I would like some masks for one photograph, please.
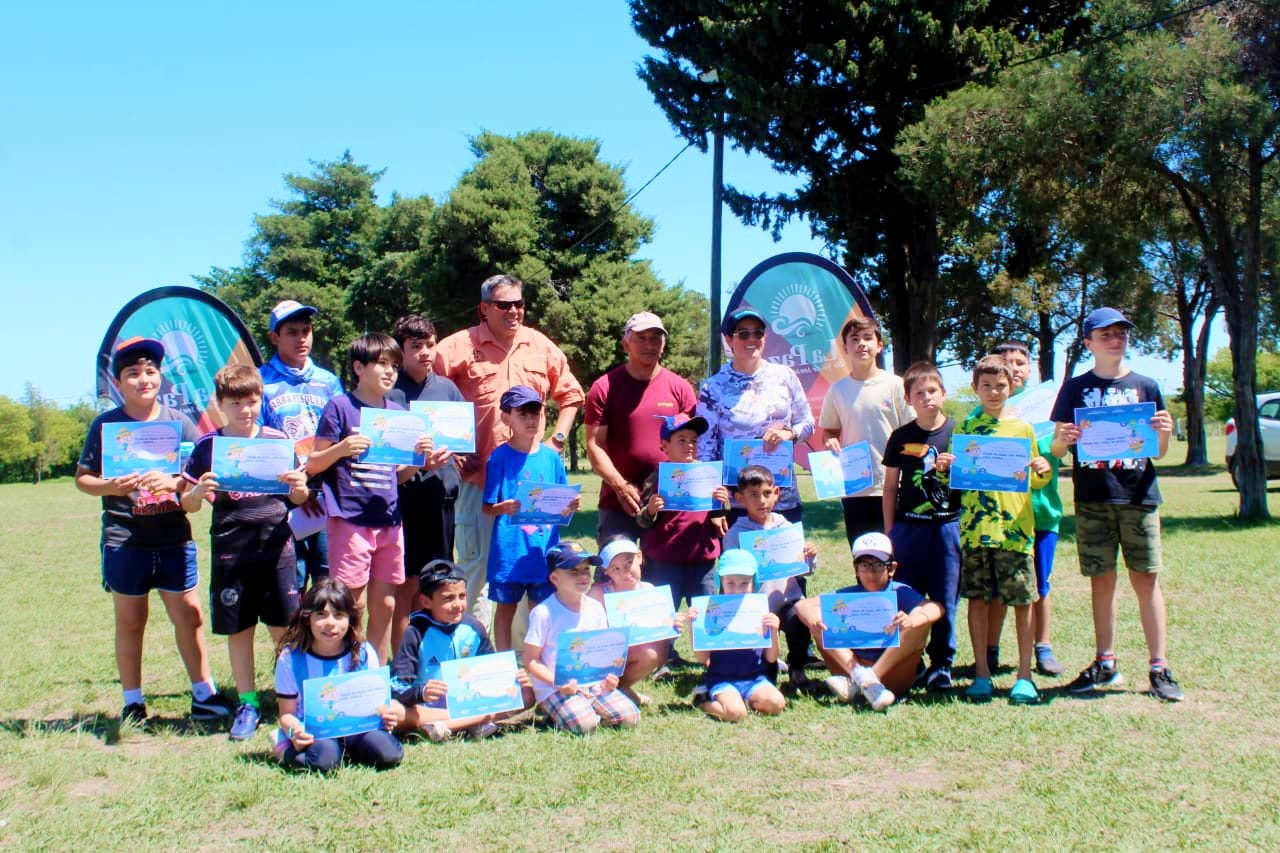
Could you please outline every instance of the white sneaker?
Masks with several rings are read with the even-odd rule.
[[[896,698],[892,692],[885,688],[871,668],[859,665],[854,667],[852,674],[852,679],[858,690],[873,710],[883,711],[893,704]]]
[[[499,727],[493,721],[487,721],[476,725],[467,730],[471,739],[476,740],[482,740],[491,736],[499,731]]]
[[[850,702],[856,693],[849,678],[844,676],[833,675],[825,679],[825,683],[827,687],[833,695],[843,702]]]
[[[424,728],[425,733],[429,740],[436,743],[444,742],[451,739],[455,734],[444,722],[436,721],[427,722]]]

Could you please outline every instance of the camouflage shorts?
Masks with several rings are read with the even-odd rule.
[[[1122,552],[1126,566],[1133,571],[1145,573],[1159,572],[1162,568],[1161,526],[1157,507],[1077,502],[1075,507],[1077,552],[1082,574],[1087,577],[1098,577],[1117,570],[1117,550]]]
[[[962,551],[960,587],[960,596],[967,599],[998,600],[1009,606],[1030,605],[1037,599],[1037,583],[1032,555],[998,548],[973,548]]]

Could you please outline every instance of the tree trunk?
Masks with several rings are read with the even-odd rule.
[[[1048,311],[1038,311],[1037,316],[1037,355],[1039,378],[1041,382],[1050,381],[1054,378],[1055,360],[1055,349],[1056,335],[1053,329],[1052,316]]]
[[[569,431],[567,445],[569,460],[569,471],[575,473],[579,473],[578,460],[578,450],[577,439],[578,431],[576,427]]]
[[[1210,295],[1205,302],[1202,326],[1193,338],[1192,330],[1195,319],[1193,307],[1183,297],[1185,290],[1179,287],[1179,321],[1182,340],[1183,358],[1183,398],[1186,408],[1186,422],[1185,429],[1187,448],[1185,464],[1189,466],[1203,466],[1208,464],[1204,415],[1205,386],[1208,357],[1208,340],[1213,320],[1218,310],[1217,300]],[[1184,304],[1190,311],[1190,316],[1184,316]]]
[[[885,270],[881,280],[883,290],[891,295],[890,328],[894,357],[894,372],[900,375],[913,363],[921,360],[934,361],[938,342],[938,272],[939,250],[936,213],[931,208],[905,205],[902,209],[890,214],[885,244]]]

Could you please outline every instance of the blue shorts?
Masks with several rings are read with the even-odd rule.
[[[771,684],[766,676],[761,675],[749,680],[720,682],[712,686],[708,692],[708,696],[713,699],[720,693],[728,689],[734,689],[742,698],[744,702],[749,701],[750,695],[761,686]]]
[[[1055,552],[1058,536],[1058,531],[1049,531],[1035,530],[1034,560],[1037,582],[1038,594],[1042,599],[1050,593],[1050,577],[1053,569]]]
[[[154,590],[184,594],[198,585],[198,571],[195,542],[188,542],[183,545],[159,549],[143,549],[104,545],[102,549],[102,581],[105,590],[131,597],[144,597]]]
[[[518,604],[527,594],[531,607],[539,603],[554,593],[555,589],[550,582],[530,583],[506,582],[489,582],[488,587],[488,597],[490,601],[501,604]]]

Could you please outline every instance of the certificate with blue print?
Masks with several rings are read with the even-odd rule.
[[[1003,412],[1005,416],[1016,417],[1032,424],[1037,440],[1053,433],[1054,423],[1051,418],[1051,412],[1059,392],[1058,382],[1050,380],[1023,391],[1007,400]]]
[[[740,470],[749,465],[759,465],[769,469],[774,478],[774,484],[779,487],[791,487],[794,481],[794,444],[790,441],[780,441],[772,452],[766,451],[763,439],[727,439],[724,444],[723,458],[724,464],[723,483],[730,486],[737,486]]]
[[[1074,409],[1074,422],[1082,431],[1075,446],[1076,458],[1081,462],[1111,461],[1154,457],[1159,454],[1158,435],[1150,424],[1157,410],[1154,402],[1097,407],[1079,408]]]
[[[450,719],[462,719],[523,709],[522,689],[517,678],[518,666],[513,650],[497,653],[440,661],[440,677],[448,686],[445,698]]]
[[[376,464],[421,466],[425,464],[425,455],[415,453],[416,444],[428,431],[427,419],[423,413],[368,407],[361,407],[359,433],[371,439],[371,445],[358,459],[363,463]]]
[[[628,627],[630,631],[630,645],[639,645],[676,638],[680,633],[674,627],[676,615],[669,586],[663,586],[604,594],[604,603],[610,627]]]
[[[212,439],[211,469],[221,490],[247,494],[287,494],[291,488],[278,478],[295,468],[294,442],[290,439],[246,438],[218,435]]]
[[[555,685],[564,685],[575,678],[580,688],[600,683],[610,675],[621,676],[625,669],[630,629],[623,627],[584,631],[565,631],[558,635],[554,679]]]
[[[181,444],[182,426],[178,421],[158,420],[103,423],[101,427],[102,457],[102,479],[155,472],[171,475],[180,473],[179,449]]]
[[[414,400],[409,403],[410,412],[425,414],[427,418],[427,432],[432,437],[434,450],[448,449],[454,453],[465,454],[474,453],[476,449],[475,442],[476,428],[474,406],[471,402]]]
[[[763,649],[772,646],[772,633],[763,627],[762,621],[769,612],[768,596],[762,593],[751,593],[739,595],[696,596],[690,603],[697,612],[691,631],[692,648],[696,651],[708,651],[732,649]]]
[[[819,597],[822,621],[826,628],[823,633],[823,647],[830,649],[882,649],[898,647],[900,643],[900,631],[895,627],[891,633],[885,633],[884,628],[891,623],[897,612],[897,595],[887,590],[879,592],[845,593],[824,594]]]
[[[569,525],[573,516],[570,506],[581,490],[581,485],[521,481],[518,486],[515,498],[520,504],[520,509],[510,517],[510,523],[518,525]]]
[[[802,523],[794,523],[786,526],[765,530],[739,533],[739,547],[752,553],[758,564],[757,582],[780,580],[808,573],[808,565],[804,556],[804,531]]]
[[[716,508],[712,493],[722,482],[723,465],[719,462],[694,462],[684,463],[662,462],[658,468],[657,494],[664,500],[664,511],[708,511]]]
[[[1030,439],[1014,437],[967,435],[953,434],[951,448],[955,458],[950,475],[950,484],[953,489],[1029,493],[1029,467],[1032,456],[1032,443]]]
[[[817,497],[824,500],[854,495],[874,485],[873,461],[869,443],[862,441],[842,448],[838,454],[830,451],[810,452],[808,459]]]
[[[304,716],[303,725],[305,730],[317,738],[338,738],[384,728],[381,717],[377,710],[379,706],[390,706],[390,671],[388,666],[304,680],[302,687]]]

